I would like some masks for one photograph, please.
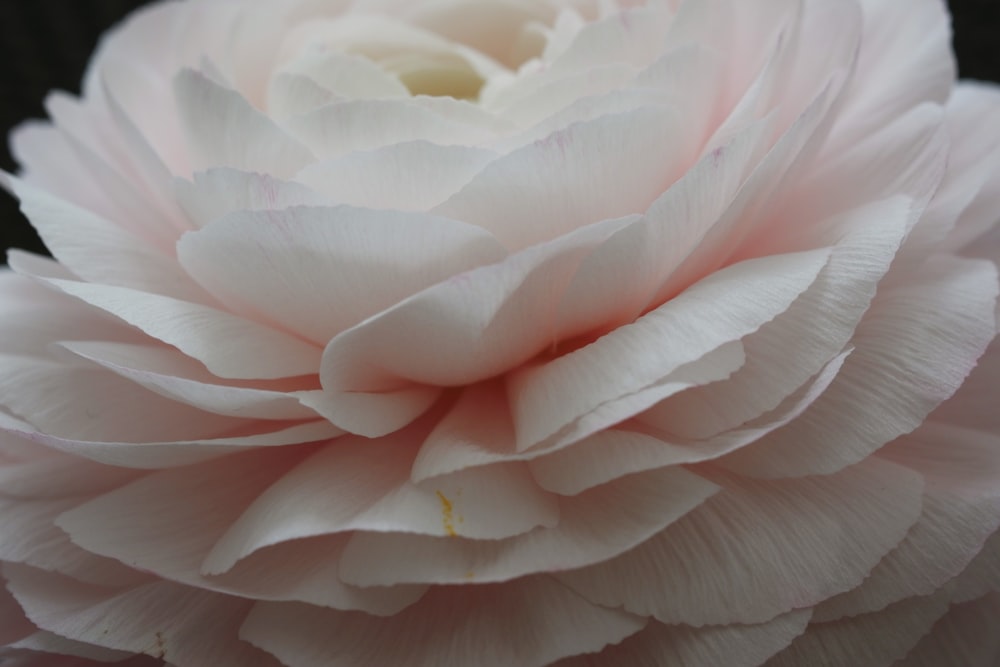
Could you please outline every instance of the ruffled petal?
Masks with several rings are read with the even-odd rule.
[[[565,656],[598,650],[641,630],[646,620],[620,611],[594,606],[549,577],[539,576],[499,585],[491,585],[435,588],[416,604],[397,615],[383,619],[295,604],[257,603],[239,633],[243,639],[278,656],[283,662],[301,667],[354,667],[359,664],[428,666],[459,665],[542,667]]]
[[[724,490],[653,538],[625,554],[600,564],[558,576],[591,601],[653,616],[662,622],[694,625],[763,622],[794,609],[811,606],[835,594],[856,587],[887,552],[899,544],[920,515],[922,484],[919,474],[891,463],[870,459],[835,475],[768,482],[729,478],[720,480]]]
[[[349,542],[344,552],[340,570],[344,580],[360,585],[392,585],[406,582],[452,584],[507,581],[526,574],[560,571],[592,564],[615,556],[639,544],[695,508],[719,489],[713,484],[683,469],[669,468],[633,475],[589,490],[571,498],[559,498],[559,522],[510,539],[492,540],[459,539],[390,533],[358,532]]]

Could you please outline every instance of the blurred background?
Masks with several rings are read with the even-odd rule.
[[[149,0],[0,0],[0,145],[0,168],[9,171],[16,169],[6,144],[6,137],[12,128],[24,119],[44,117],[42,102],[48,90],[55,89],[77,92],[84,68],[100,34],[130,11]],[[962,78],[1000,81],[1000,0],[948,0],[953,15],[954,41]],[[44,247],[19,212],[15,201],[0,190],[0,263],[9,246],[42,252]]]

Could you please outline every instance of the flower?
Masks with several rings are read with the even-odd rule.
[[[0,280],[0,640],[13,664],[76,665],[118,660],[192,667],[759,665],[988,665],[1000,651],[992,626],[1000,615],[1000,431],[994,405],[1000,358],[996,348],[1000,198],[1000,92],[984,84],[955,84],[947,17],[939,0],[426,0],[193,0],[150,5],[107,36],[87,73],[82,99],[53,94],[47,123],[27,123],[12,136],[24,174],[3,177],[56,260],[14,252]]]

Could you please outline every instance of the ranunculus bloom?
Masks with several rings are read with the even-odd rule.
[[[446,667],[994,665],[1000,614],[1000,352],[987,349],[996,332],[998,237],[991,234],[1000,210],[1000,93],[984,85],[955,84],[947,16],[939,0],[592,0],[195,0],[154,4],[108,35],[91,65],[82,98],[51,96],[51,123],[27,123],[12,138],[25,173],[5,178],[56,260],[14,253],[0,283],[0,551],[6,588],[0,598],[0,640],[15,663],[55,666],[125,659],[187,667]]]

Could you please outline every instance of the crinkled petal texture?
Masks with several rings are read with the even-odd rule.
[[[1000,91],[956,81],[944,4],[937,0],[185,0],[152,4],[111,32],[92,61],[80,100],[56,93],[46,102],[52,122],[26,124],[11,137],[23,173],[2,176],[56,259],[13,253],[0,289],[0,661],[5,665],[231,667],[852,666],[992,667],[1000,656],[995,627],[1000,617],[1000,347],[995,346],[1000,245]]]

